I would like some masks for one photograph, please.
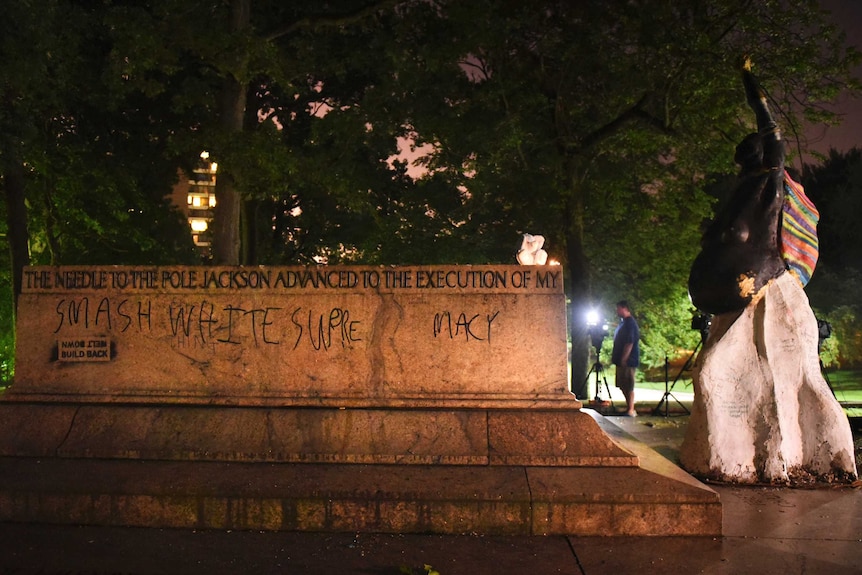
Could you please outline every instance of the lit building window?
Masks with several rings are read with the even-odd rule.
[[[212,239],[212,223],[217,200],[215,192],[218,164],[210,160],[210,152],[204,151],[199,154],[199,159],[188,174],[180,171],[181,182],[176,185],[174,190],[173,199],[177,207],[181,207],[188,222],[190,234],[201,255],[205,258],[209,258]],[[187,203],[182,204],[183,195]]]
[[[192,230],[198,233],[206,231],[208,227],[208,223],[206,219],[202,218],[189,218],[190,225]]]

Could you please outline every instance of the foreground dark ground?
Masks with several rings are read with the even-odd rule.
[[[727,574],[862,574],[862,489],[844,486],[801,489],[715,485],[723,506],[723,537],[653,538],[506,537],[336,533],[236,532],[12,524],[0,524],[0,573],[5,574],[238,574],[411,575],[556,574],[576,575],[646,573],[653,575],[700,573]],[[644,397],[638,418],[612,417],[608,420],[674,462],[689,419],[686,415],[652,416],[653,398]],[[858,467],[862,456],[859,420],[853,420]]]

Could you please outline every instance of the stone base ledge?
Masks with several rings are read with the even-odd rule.
[[[0,521],[182,528],[516,535],[641,536],[646,535],[715,536],[721,534],[721,506],[718,494],[590,410],[428,410],[240,408],[189,406],[91,405],[0,402],[0,420],[5,424],[0,439]]]
[[[94,403],[98,404],[173,405],[237,407],[303,408],[308,407],[366,409],[372,408],[387,409],[533,409],[569,411],[584,406],[573,394],[559,393],[526,395],[520,394],[473,394],[469,393],[432,396],[426,395],[403,395],[384,397],[353,396],[287,395],[274,394],[270,396],[258,394],[253,396],[233,395],[228,396],[207,394],[141,392],[137,393],[79,393],[18,391],[13,388],[4,394],[0,402],[31,403]]]
[[[0,457],[0,521],[232,530],[266,530],[513,535],[632,536],[717,536],[721,534],[721,508],[717,494],[705,486],[683,484],[640,468],[561,468],[505,466],[435,466],[192,462]]]
[[[589,414],[577,409],[431,409],[244,407],[161,405],[28,403],[0,401],[0,418],[5,428],[0,437],[0,456],[217,461],[373,464],[607,467],[637,467],[639,457],[610,439]]]

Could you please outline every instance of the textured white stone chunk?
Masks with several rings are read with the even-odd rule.
[[[852,433],[846,416],[822,375],[819,362],[817,322],[802,286],[789,274],[785,273],[764,288],[764,294],[742,311],[714,316],[706,343],[696,361],[693,375],[695,396],[690,420],[680,454],[680,465],[694,475],[716,480],[743,483],[795,483],[809,481],[813,478],[830,481],[847,480],[856,476]]]

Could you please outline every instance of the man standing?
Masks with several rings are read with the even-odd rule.
[[[635,417],[637,414],[635,410],[634,393],[635,371],[639,364],[639,327],[631,312],[628,302],[623,299],[616,304],[616,311],[621,320],[614,333],[612,356],[612,362],[616,367],[616,385],[622,392],[626,400],[626,416]]]

